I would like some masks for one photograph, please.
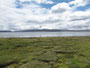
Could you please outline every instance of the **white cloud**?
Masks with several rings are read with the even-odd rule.
[[[31,29],[37,29],[41,28],[48,29],[89,29],[90,27],[90,9],[88,9],[85,11],[74,11],[74,12],[72,11],[76,8],[75,7],[81,6],[83,6],[87,3],[85,2],[83,3],[84,0],[81,0],[77,2],[77,0],[73,1],[69,3],[59,3],[51,7],[51,9],[44,8],[37,4],[32,4],[34,3],[28,4],[24,4],[22,8],[16,8],[17,5],[15,4],[15,0],[0,0],[0,30],[16,30]],[[40,4],[40,3],[49,4],[54,3],[50,0],[34,0],[35,1]],[[30,2],[33,1],[33,0],[21,0],[21,2],[30,1]],[[75,4],[74,7],[72,7],[70,7],[71,4]],[[41,26],[43,27],[40,27]]]
[[[74,7],[84,6],[90,1],[88,0],[75,0],[73,1],[72,1],[68,4],[73,5],[74,5]]]
[[[62,13],[66,11],[71,10],[71,9],[68,3],[60,3],[56,5],[51,8],[51,12],[56,13]]]
[[[24,1],[32,2],[33,1],[39,4],[43,3],[46,4],[53,4],[53,1],[49,0],[20,0],[20,2],[26,2]]]

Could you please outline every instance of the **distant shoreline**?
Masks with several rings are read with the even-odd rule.
[[[48,37],[0,37],[0,39],[7,38],[5,39],[12,38],[27,38],[25,39],[34,38],[68,38],[77,37],[75,38],[80,37],[90,37],[90,36],[52,36],[54,37],[50,36],[46,36]]]
[[[0,31],[1,32],[65,32],[63,31],[68,32],[85,32],[90,31],[90,30],[22,30],[20,31]]]
[[[19,31],[13,32],[0,32],[0,38],[17,38],[15,37],[20,38],[18,37],[22,38],[35,37],[70,37],[77,36],[75,37],[80,36],[90,36],[90,31],[67,31],[63,30],[65,31],[24,31],[20,32],[22,31],[17,32]]]

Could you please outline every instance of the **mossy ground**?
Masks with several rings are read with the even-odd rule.
[[[90,37],[47,37],[45,38],[0,38],[0,68],[90,68]]]

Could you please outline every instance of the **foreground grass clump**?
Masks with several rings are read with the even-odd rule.
[[[0,41],[0,68],[90,68],[90,37],[51,37],[53,38],[48,37],[46,38],[1,38]]]

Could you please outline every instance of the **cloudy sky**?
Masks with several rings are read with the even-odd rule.
[[[35,29],[68,29],[73,30],[90,29],[90,0],[0,0],[0,30],[18,30]]]

